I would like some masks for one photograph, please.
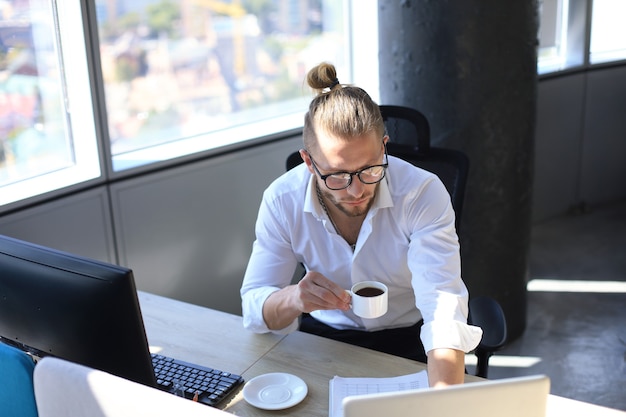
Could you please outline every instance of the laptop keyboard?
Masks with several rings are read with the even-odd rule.
[[[211,406],[216,406],[245,381],[241,376],[211,368],[201,366],[158,354],[151,354],[158,388],[176,395]]]

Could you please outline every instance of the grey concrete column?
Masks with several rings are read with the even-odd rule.
[[[531,220],[531,208],[536,92],[536,66],[537,4],[535,0],[504,1],[500,0],[405,0],[401,1],[379,0],[380,81],[381,103],[410,106],[422,111],[430,121],[433,146],[447,147],[464,151],[470,158],[470,172],[461,227],[462,262],[463,276],[472,296],[489,295],[500,301],[507,316],[509,333],[512,338],[518,337],[526,326],[526,288]]]

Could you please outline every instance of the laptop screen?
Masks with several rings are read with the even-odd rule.
[[[408,416],[421,417],[545,417],[550,384],[549,377],[542,375],[482,381],[456,385],[441,389],[421,389],[346,397],[343,402],[343,417],[404,417]]]

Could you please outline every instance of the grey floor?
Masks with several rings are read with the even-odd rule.
[[[626,289],[626,202],[576,212],[538,224],[533,227],[529,270],[531,279],[546,279],[563,281],[570,286],[573,281],[591,281],[595,285],[608,280],[618,287],[611,292],[603,288],[589,292],[571,292],[567,290],[528,292],[528,313],[526,330],[521,337],[513,341],[490,359],[489,379],[546,373],[551,379],[551,393],[566,397],[626,411]],[[468,366],[468,371],[473,372],[473,367]]]

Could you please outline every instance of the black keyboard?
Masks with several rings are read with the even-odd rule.
[[[211,368],[189,363],[158,354],[151,354],[158,388],[176,395],[211,406],[216,406],[245,381],[241,376]]]

